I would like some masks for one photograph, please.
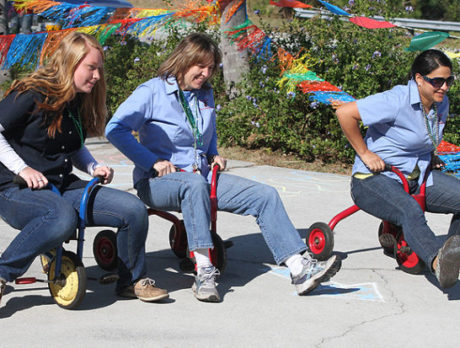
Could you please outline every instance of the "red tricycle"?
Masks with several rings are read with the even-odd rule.
[[[148,215],[156,215],[169,221],[173,224],[169,232],[169,242],[171,249],[176,256],[182,259],[181,268],[188,271],[194,269],[193,256],[188,251],[188,247],[186,231],[183,220],[171,213],[150,208],[148,208]],[[210,230],[214,247],[210,252],[210,256],[213,266],[217,267],[222,273],[226,265],[226,249],[233,245],[231,241],[223,241],[217,233],[216,220],[217,222],[217,198],[216,194],[217,186],[217,173],[221,167],[214,165],[212,169],[212,174],[210,195],[211,207],[211,223]],[[93,253],[97,263],[103,270],[111,270],[115,268],[117,263],[117,255],[116,234],[110,230],[103,230],[96,235],[93,245]]]
[[[383,249],[385,254],[395,257],[400,269],[408,273],[415,274],[422,272],[425,266],[424,263],[410,247],[405,240],[402,228],[387,221],[382,221],[379,227],[378,232],[379,241]],[[337,223],[360,210],[356,204],[334,216],[328,224],[321,222],[316,222],[308,229],[306,237],[306,243],[314,257],[319,260],[325,260],[331,255],[334,245],[334,238],[333,231]],[[425,200],[427,171],[425,177],[418,193],[411,195],[419,204],[424,212],[425,210]],[[395,166],[386,165],[385,170],[390,170],[397,174],[402,181],[404,190],[409,194],[409,185],[405,176]]]

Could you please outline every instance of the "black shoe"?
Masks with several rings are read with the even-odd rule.
[[[6,287],[6,282],[2,279],[0,279],[0,302],[1,304],[1,300]]]
[[[438,252],[437,266],[435,272],[437,278],[439,282],[441,287],[445,289],[453,287],[456,283],[458,279],[459,275],[460,263],[460,235],[454,235],[449,238],[444,244],[442,248]]]

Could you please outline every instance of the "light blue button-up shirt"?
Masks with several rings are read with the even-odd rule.
[[[206,156],[217,155],[216,115],[212,89],[204,87],[199,90],[192,90],[188,97],[190,108],[195,115],[196,122],[199,130],[202,135],[202,145],[197,145],[196,152],[194,145],[195,141],[192,129],[179,99],[179,89],[176,79],[172,77],[166,80],[156,77],[142,84],[121,104],[107,125],[106,130],[106,136],[118,149],[134,162],[135,166],[133,177],[134,184],[144,178],[152,177],[154,163],[159,159],[168,160],[176,166],[186,171],[192,171],[196,160],[203,176],[211,179]],[[132,130],[139,131],[139,143],[132,135]]]
[[[357,101],[358,108],[363,124],[368,127],[365,139],[368,149],[378,155],[387,163],[396,167],[406,175],[411,174],[417,164],[421,172],[418,184],[422,183],[426,170],[431,160],[431,156],[434,146],[429,136],[425,122],[425,117],[422,111],[422,105],[417,86],[414,80],[410,80],[407,85],[399,85],[387,91],[366,97]],[[448,116],[449,102],[446,95],[441,103],[436,103],[439,122],[439,138],[441,139],[446,120]],[[364,173],[371,173],[357,155],[353,168],[353,174],[357,172]],[[393,172],[383,172],[383,174],[399,180]],[[428,186],[432,184],[432,176],[430,175],[427,182]],[[428,119],[434,116],[433,108],[428,115]]]

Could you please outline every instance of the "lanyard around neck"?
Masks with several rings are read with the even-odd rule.
[[[80,117],[79,111],[77,108],[77,113],[76,118],[73,114],[69,108],[68,109],[68,114],[71,119],[72,120],[75,127],[80,138],[81,144],[82,147],[84,144],[84,140],[83,129]]]
[[[437,111],[437,107],[435,103],[433,103],[433,108],[435,116],[434,117],[434,123],[433,125],[431,121],[428,116],[428,115],[425,111],[425,109],[422,103],[422,113],[424,117],[424,122],[426,130],[431,141],[434,147],[434,153],[437,154],[437,147],[438,147],[440,143],[439,126],[439,119]]]
[[[193,114],[182,90],[179,87],[179,97],[180,101],[185,113],[186,113],[187,119],[192,129],[192,132],[194,137],[195,145],[202,146],[203,144],[202,139],[202,135],[198,127],[197,120]],[[198,100],[196,100],[196,107],[197,115],[196,115],[198,118]]]

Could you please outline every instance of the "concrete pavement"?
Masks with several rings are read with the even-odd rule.
[[[343,257],[342,270],[328,283],[318,288],[310,296],[298,297],[291,283],[286,268],[276,266],[253,217],[245,217],[224,213],[218,213],[217,229],[221,238],[233,241],[234,246],[227,250],[228,261],[226,271],[219,279],[219,288],[223,301],[217,304],[201,303],[194,298],[191,289],[193,275],[180,272],[179,261],[170,250],[168,238],[171,223],[154,216],[150,217],[149,234],[146,247],[149,275],[170,292],[170,299],[164,303],[144,303],[140,301],[119,299],[114,294],[114,285],[103,285],[88,280],[86,297],[76,310],[63,310],[54,303],[45,284],[19,285],[10,284],[0,306],[0,347],[89,347],[100,346],[123,347],[243,347],[247,346],[258,347],[458,347],[460,338],[460,284],[447,291],[440,290],[431,274],[411,275],[398,270],[396,260],[383,255],[377,238],[378,220],[361,211],[339,223],[335,229],[335,252]],[[260,181],[277,188],[292,220],[302,237],[314,221],[328,222],[335,215],[352,204],[349,192],[349,177],[266,166],[257,166],[247,162],[229,161],[229,173]],[[91,138],[87,146],[97,159],[113,167],[116,173],[112,187],[133,192],[131,185],[132,163],[105,141]],[[96,264],[92,254],[92,240],[100,228],[87,228],[83,262],[90,277],[96,277],[104,273]],[[447,232],[451,216],[427,214],[430,226],[441,235]],[[5,248],[17,232],[0,220],[0,251]],[[37,259],[25,275],[42,278],[40,263]],[[75,245],[69,244],[66,249],[75,251]]]

